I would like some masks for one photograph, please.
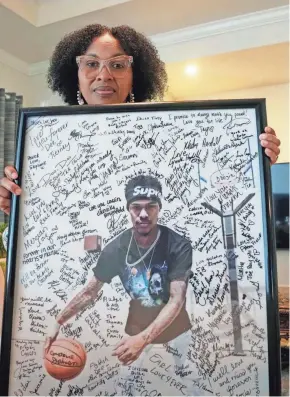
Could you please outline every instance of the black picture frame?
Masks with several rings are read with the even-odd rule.
[[[20,186],[22,185],[22,167],[25,150],[25,138],[26,124],[29,117],[83,115],[104,113],[108,114],[156,111],[214,110],[223,109],[254,109],[256,113],[257,132],[262,132],[267,124],[266,113],[266,104],[265,99],[228,100],[171,102],[111,105],[99,106],[76,106],[60,107],[22,108],[19,115],[15,167],[18,171],[19,177],[16,183]],[[267,243],[265,247],[265,265],[267,313],[269,384],[270,396],[281,395],[280,352],[277,269],[275,249],[275,231],[272,213],[271,175],[269,160],[259,144],[259,156],[260,178],[262,190],[261,194],[262,206],[266,221],[263,226]],[[10,359],[13,325],[13,315],[14,295],[16,287],[15,282],[17,251],[17,235],[19,219],[19,208],[21,197],[13,196],[10,215],[6,275],[6,279],[1,348],[0,373],[0,395],[9,396]]]

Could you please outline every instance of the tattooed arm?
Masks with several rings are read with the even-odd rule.
[[[57,316],[56,320],[59,325],[63,325],[66,322],[72,317],[74,316],[94,302],[95,299],[97,299],[99,293],[102,288],[103,282],[99,281],[94,275],[89,283],[72,299],[61,313]]]
[[[154,321],[142,332],[141,331],[142,336],[146,342],[146,344],[150,344],[173,322],[180,312],[185,301],[187,287],[187,283],[184,281],[171,281],[170,286],[170,297],[168,302],[161,311]]]
[[[115,347],[113,355],[118,357],[123,364],[129,365],[139,357],[145,347],[156,339],[174,320],[178,315],[185,301],[187,285],[186,281],[171,281],[170,286],[170,297],[168,302],[160,312],[156,318],[145,330],[138,334],[124,339]]]
[[[94,302],[98,297],[98,295],[102,288],[103,282],[100,281],[94,276],[86,286],[71,300],[61,313],[57,316],[55,325],[51,335],[46,338],[45,351],[47,351],[52,343],[57,337],[61,326],[71,318]]]

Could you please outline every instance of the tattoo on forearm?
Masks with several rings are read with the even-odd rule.
[[[161,311],[157,317],[152,323],[142,334],[143,339],[147,343],[151,343],[172,323],[179,313],[184,303],[185,299],[187,283],[184,281],[172,281],[170,285],[170,299],[166,305]]]
[[[57,322],[62,325],[66,322],[71,318],[94,302],[95,300],[99,300],[101,296],[100,296],[99,292],[100,292],[103,285],[102,282],[93,277],[93,278],[84,289],[77,294],[68,304],[65,308],[59,315],[57,318]]]

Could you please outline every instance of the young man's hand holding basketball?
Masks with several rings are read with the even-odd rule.
[[[61,325],[57,322],[55,322],[53,327],[52,332],[51,330],[50,336],[47,336],[45,341],[44,350],[46,354],[49,350],[51,345],[56,339],[59,333]]]

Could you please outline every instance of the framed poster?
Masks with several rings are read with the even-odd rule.
[[[1,395],[92,395],[160,396],[195,395],[280,395],[280,363],[275,240],[272,216],[270,166],[259,144],[258,136],[266,124],[265,100],[242,100],[122,105],[97,107],[86,106],[21,109],[16,164],[23,193],[20,198],[13,198],[8,253],[8,260],[1,357]]]

